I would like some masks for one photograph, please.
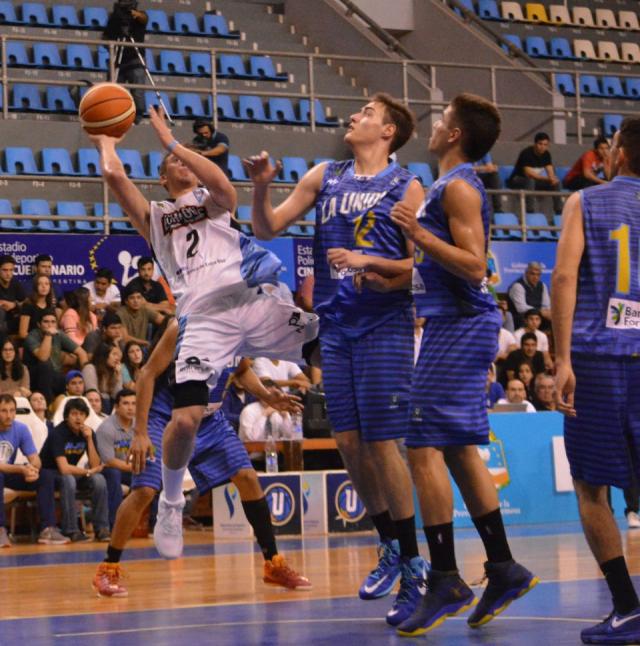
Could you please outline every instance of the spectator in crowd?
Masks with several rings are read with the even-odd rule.
[[[20,360],[16,346],[13,341],[7,338],[2,345],[2,349],[0,355],[0,394],[9,394],[15,397],[27,397],[31,394],[30,387],[30,377],[28,369]]]
[[[493,408],[499,400],[505,398],[505,392],[501,384],[496,380],[496,369],[494,364],[492,364],[487,374],[486,391],[486,404],[489,409]]]
[[[530,363],[527,361],[523,361],[518,367],[516,373],[516,378],[524,384],[527,398],[529,400],[533,400],[534,375]]]
[[[310,388],[311,384],[310,380],[304,374],[298,365],[292,362],[265,358],[258,358],[254,360],[253,367],[254,372],[261,380],[265,386],[276,386],[287,393],[293,390],[299,391],[304,394]]]
[[[137,46],[144,42],[148,16],[146,12],[137,8],[138,0],[117,0],[114,4],[103,33],[103,39],[123,41],[129,43],[132,38],[137,47],[128,47],[116,48],[115,65],[117,72],[116,83],[129,83],[143,86],[147,81],[145,69],[140,58],[145,59],[145,49]],[[134,123],[138,124],[143,117],[145,111],[144,90],[132,87],[131,91],[136,107],[136,115]]]
[[[144,353],[139,343],[135,341],[129,341],[125,346],[123,354],[122,377],[124,388],[134,391],[136,390],[136,383],[139,372],[145,361]]]
[[[193,124],[194,137],[192,141],[193,147],[206,157],[215,163],[229,176],[228,161],[230,143],[227,136],[214,128],[214,124],[208,120],[198,119]]]
[[[129,291],[133,288],[139,289],[147,306],[157,312],[168,314],[173,314],[175,308],[170,303],[166,293],[160,282],[153,280],[154,266],[153,258],[146,256],[141,256],[137,263],[138,276],[129,282],[126,289]]]
[[[84,366],[87,362],[87,356],[84,350],[63,333],[58,330],[56,317],[54,312],[50,310],[44,310],[41,314],[36,328],[30,332],[24,343],[25,355],[25,363],[29,368],[32,389],[41,391],[49,403],[56,396],[64,392],[66,386],[64,372],[65,367]]]
[[[34,390],[29,397],[31,408],[34,413],[47,427],[48,435],[52,432],[54,426],[49,416],[47,403],[43,393]]]
[[[104,467],[102,473],[107,483],[109,516],[109,526],[113,528],[117,511],[123,499],[122,484],[130,486],[132,470],[128,457],[129,449],[133,437],[136,397],[134,392],[125,388],[119,391],[114,398],[114,405],[112,413],[101,423],[96,432],[97,444],[97,449]]]
[[[52,283],[53,301],[52,306],[59,307],[63,299],[62,288],[53,281],[53,261],[52,256],[45,254],[38,254],[34,260],[34,271],[30,283],[25,290],[27,292],[32,292],[34,284],[39,276],[46,276],[50,279]]]
[[[290,414],[277,411],[261,400],[259,400],[245,406],[239,418],[239,436],[242,441],[263,441],[267,439],[268,435],[268,421],[270,426],[272,435],[274,439],[291,439],[293,436],[293,425]]]
[[[150,324],[159,325],[162,321],[164,316],[150,308],[145,302],[141,289],[139,287],[128,285],[124,294],[124,304],[116,311],[123,324],[125,341],[134,341],[145,348],[149,346],[148,336]]]
[[[524,274],[510,285],[507,296],[509,309],[513,317],[516,328],[520,328],[524,323],[524,316],[529,310],[534,309],[538,310],[542,317],[548,322],[551,316],[549,291],[545,283],[541,280],[542,272],[542,267],[540,263],[533,261],[528,263]]]
[[[561,187],[553,166],[552,159],[549,149],[550,139],[548,133],[538,132],[534,138],[534,144],[522,150],[519,155],[511,175],[507,180],[507,187],[513,189],[523,189],[529,191],[559,191]],[[536,212],[534,196],[527,195],[526,200],[526,212]],[[562,200],[560,196],[553,196],[554,211],[559,214],[562,210]]]
[[[58,530],[55,525],[55,477],[53,473],[41,469],[42,465],[28,427],[23,423],[16,420],[16,401],[10,394],[0,394],[0,548],[11,546],[5,525],[4,505],[2,501],[5,487],[19,491],[35,491],[41,527],[38,543],[46,544],[64,544],[69,542]],[[15,464],[18,448],[27,459],[27,464]]]
[[[606,183],[609,175],[609,154],[610,148],[608,140],[603,135],[595,139],[593,145],[593,149],[588,151],[581,155],[568,172],[563,181],[563,186],[569,190],[574,191],[580,190],[594,185]]]
[[[19,325],[20,305],[25,299],[25,294],[21,284],[14,275],[15,265],[15,259],[9,255],[2,255],[0,258],[0,308],[4,313],[4,320],[6,327],[6,331],[10,334],[17,334]]]
[[[89,290],[91,302],[91,308],[95,313],[99,320],[101,320],[108,308],[114,311],[121,305],[121,298],[119,289],[113,282],[113,274],[111,270],[107,268],[99,268],[96,272],[94,280],[86,283],[83,286]]]
[[[85,390],[85,384],[82,371],[77,370],[69,370],[65,376],[65,392],[56,397],[50,408],[54,415],[61,405],[66,402],[65,400],[71,397],[83,397]]]
[[[500,190],[500,178],[498,172],[498,167],[492,160],[491,154],[487,153],[485,156],[473,164],[473,168],[481,180],[485,188],[492,190]],[[498,194],[492,194],[491,198],[494,212],[498,212],[502,209],[500,198]]]
[[[103,410],[110,411],[112,402],[118,392],[123,389],[122,372],[122,351],[116,346],[101,344],[95,352],[91,363],[87,363],[83,369],[83,375],[87,389],[97,389],[103,399]]]
[[[504,399],[500,399],[495,403],[500,404],[525,404],[527,413],[534,413],[537,411],[534,407],[526,398],[526,392],[524,384],[518,379],[512,379],[508,381],[506,391],[506,396]]]
[[[239,422],[242,411],[249,404],[253,403],[257,400],[252,394],[245,390],[235,378],[232,373],[228,380],[228,387],[224,395],[221,408],[226,417],[236,432],[239,432]],[[222,378],[224,378],[224,372]]]
[[[519,367],[523,362],[529,363],[534,374],[545,372],[544,358],[541,352],[537,350],[537,341],[536,336],[532,333],[525,333],[521,339],[521,348],[510,353],[505,364],[506,375],[508,380],[516,378],[516,374]]]
[[[18,334],[20,339],[25,339],[32,330],[36,327],[38,318],[40,313],[45,310],[53,310],[56,302],[53,291],[52,284],[50,277],[46,275],[35,276],[31,284],[32,290],[23,303],[20,310],[20,314]]]
[[[544,357],[546,370],[553,371],[553,361],[549,349],[549,339],[547,335],[539,329],[543,320],[540,311],[536,309],[530,309],[525,314],[523,327],[517,329],[514,334],[518,346],[524,333],[530,332],[535,334],[537,341],[537,349],[542,352]]]
[[[108,417],[102,410],[102,397],[97,389],[89,389],[85,391],[84,395],[88,402],[91,408],[102,421]]]
[[[547,373],[540,373],[535,376],[534,383],[534,395],[532,401],[537,411],[553,411],[556,409],[555,398],[555,382],[553,376]]]
[[[105,344],[117,346],[123,349],[124,345],[124,329],[120,318],[115,312],[107,311],[100,324],[100,328],[89,333],[86,337],[82,346],[91,359],[95,351],[100,344]]]
[[[89,291],[86,287],[81,287],[65,294],[65,300],[67,307],[61,317],[60,321],[60,325],[65,334],[79,345],[83,344],[88,334],[93,331],[98,329],[98,324],[96,314],[90,310],[90,298]]]
[[[504,328],[513,334],[515,330],[514,322],[512,314],[509,309],[509,304],[508,299],[504,298],[498,298],[497,301],[498,307],[499,307],[503,318],[502,327]]]
[[[47,439],[40,453],[43,469],[54,471],[60,491],[60,500],[62,508],[62,533],[70,538],[72,542],[87,541],[87,535],[79,529],[76,508],[76,494],[90,495],[93,507],[93,525],[96,541],[109,541],[108,518],[108,503],[106,482],[101,472],[103,468],[97,451],[95,434],[85,423],[89,413],[88,405],[80,398],[74,398],[67,401],[64,411],[64,421],[55,427]],[[79,464],[86,452],[89,466],[83,468]]]

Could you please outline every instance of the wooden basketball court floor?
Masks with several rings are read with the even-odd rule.
[[[580,643],[579,630],[603,618],[611,610],[608,592],[576,522],[559,525],[510,527],[513,554],[542,578],[540,585],[481,630],[469,630],[464,617],[450,619],[428,635],[414,639],[398,638],[383,620],[392,598],[365,602],[356,598],[359,584],[376,559],[373,534],[279,540],[279,547],[293,565],[310,577],[314,587],[311,592],[293,592],[262,584],[262,560],[251,541],[213,543],[211,532],[187,532],[184,558],[171,562],[158,559],[150,539],[133,540],[123,559],[129,596],[124,599],[99,599],[90,586],[97,563],[104,557],[105,545],[95,543],[56,547],[17,545],[0,551],[0,642],[1,646],[77,645],[216,645],[325,644],[335,646],[367,644],[413,644],[456,645],[460,644],[553,646]],[[457,530],[457,559],[467,582],[478,581],[482,574],[483,549],[473,530]],[[640,532],[623,532],[632,573],[640,576]],[[421,552],[427,553],[425,542],[420,543]]]

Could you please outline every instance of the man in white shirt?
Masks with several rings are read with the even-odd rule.
[[[267,439],[267,420],[270,420],[271,424],[272,435],[274,439],[292,439],[293,435],[293,426],[290,413],[282,413],[277,411],[262,401],[257,401],[246,406],[241,413],[239,421],[239,436],[242,441],[262,441]]]
[[[506,398],[499,399],[496,403],[499,404],[526,404],[526,413],[535,413],[536,411],[535,407],[526,399],[526,391],[523,382],[518,379],[510,379],[505,392]]]
[[[252,366],[254,371],[265,385],[275,385],[287,393],[292,389],[300,391],[304,393],[311,385],[310,380],[306,377],[298,365],[290,361],[276,360],[265,358],[256,358]]]
[[[107,268],[99,268],[96,272],[94,280],[86,283],[82,286],[88,289],[90,294],[91,310],[94,311],[100,320],[108,308],[114,310],[121,305],[121,297],[119,289],[113,282],[113,274],[111,270]]]

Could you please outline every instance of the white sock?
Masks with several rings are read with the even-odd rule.
[[[182,498],[183,485],[184,475],[187,469],[187,466],[176,470],[170,469],[163,463],[162,466],[162,478],[164,494],[166,500],[172,503],[179,502]]]

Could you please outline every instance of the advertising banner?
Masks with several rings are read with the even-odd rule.
[[[333,472],[326,472],[327,525],[329,533],[340,533],[369,530],[373,528],[373,524],[367,514],[364,505],[355,490],[346,471],[337,471]]]

